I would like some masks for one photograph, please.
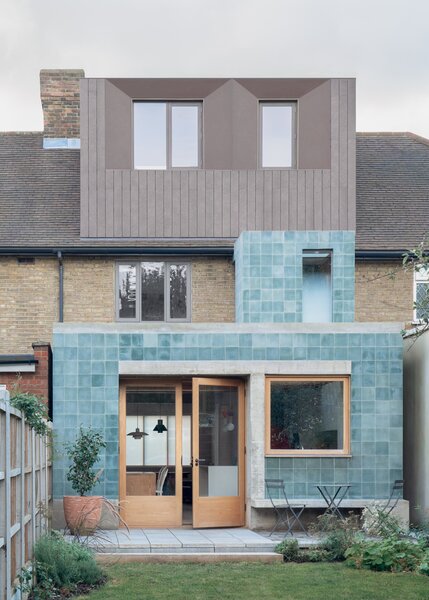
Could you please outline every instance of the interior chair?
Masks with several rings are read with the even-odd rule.
[[[163,489],[166,478],[168,474],[168,468],[167,466],[163,466],[160,470],[158,475],[156,487],[156,495],[158,496],[162,496],[163,494]]]

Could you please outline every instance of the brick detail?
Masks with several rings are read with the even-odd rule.
[[[85,76],[84,71],[79,69],[67,70],[49,70],[40,70],[40,77],[41,99],[44,121],[44,136],[54,138],[80,138],[80,87],[79,80]]]
[[[400,262],[368,262],[356,262],[355,273],[355,320],[360,322],[379,321],[399,321],[408,324],[413,318],[413,274],[403,270]]]
[[[49,399],[49,370],[51,358],[51,349],[49,343],[43,342],[33,343],[34,356],[38,362],[35,366],[35,372],[24,372],[20,373],[14,372],[9,373],[5,372],[0,372],[0,384],[5,385],[10,392],[16,385],[21,392],[28,392],[43,397],[47,403]]]
[[[235,272],[232,260],[223,258],[204,258],[192,260],[192,322],[235,322]]]

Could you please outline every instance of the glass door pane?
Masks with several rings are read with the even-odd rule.
[[[238,439],[239,434],[238,419],[238,387],[205,385],[199,385],[199,455],[198,459],[199,473],[199,497],[238,496]]]
[[[176,389],[158,389],[154,388],[135,391],[128,391],[126,397],[126,487],[128,496],[174,496],[176,492]]]

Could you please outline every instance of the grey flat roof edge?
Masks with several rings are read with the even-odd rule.
[[[197,333],[256,333],[261,334],[268,333],[299,333],[303,334],[320,333],[401,333],[404,327],[402,322],[354,322],[352,323],[173,323],[55,323],[53,327],[54,333],[72,334],[81,333]]]

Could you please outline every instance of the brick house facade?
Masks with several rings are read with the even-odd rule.
[[[71,440],[81,423],[102,429],[108,445],[103,456],[104,478],[96,490],[114,501],[127,499],[130,507],[124,516],[131,525],[179,525],[186,521],[183,500],[187,484],[208,489],[192,499],[194,526],[246,525],[257,528],[268,505],[263,480],[269,476],[287,481],[291,497],[319,506],[314,484],[321,481],[352,482],[348,505],[360,508],[370,499],[386,496],[394,480],[402,477],[402,327],[412,319],[413,281],[400,267],[402,251],[419,242],[419,228],[403,228],[396,211],[403,213],[406,184],[397,203],[391,200],[398,185],[389,178],[389,155],[400,155],[405,162],[428,154],[428,145],[408,135],[358,134],[331,123],[354,122],[354,80],[194,80],[84,79],[82,71],[41,71],[41,88],[45,130],[42,134],[0,135],[0,164],[7,176],[10,165],[19,162],[21,178],[6,185],[3,201],[7,218],[0,226],[0,354],[27,353],[36,338],[53,343],[53,424],[61,440]],[[131,115],[137,104],[158,96],[171,121],[174,109],[192,106],[205,133],[196,169],[141,169],[133,163]],[[285,390],[291,381],[315,386],[320,394],[322,431],[303,445],[294,431],[279,447],[271,392],[278,380]],[[300,149],[287,169],[262,169],[254,124],[260,120],[267,96],[299,118]],[[143,302],[142,264],[156,264],[163,277],[174,264],[187,264],[186,319],[140,319]],[[206,468],[183,462],[198,413],[197,395],[204,404],[204,385],[233,389],[237,403],[225,397],[211,416],[207,406],[191,443],[203,445],[214,422],[222,443]],[[306,260],[317,273],[321,261],[329,270],[330,322],[306,321],[304,274]],[[170,431],[185,431],[180,451],[167,433],[162,466],[150,455],[155,451],[147,440],[142,464],[126,434],[134,421],[157,433],[155,415]],[[222,514],[236,515],[221,524],[206,500],[220,483],[217,468],[228,466],[221,485],[229,485]],[[48,349],[42,351],[37,374],[24,380],[28,390],[49,388]],[[130,493],[132,479],[140,478],[140,491],[159,483],[161,466],[168,467],[163,497]],[[56,460],[53,495],[58,509],[69,486],[64,477],[66,462]],[[175,398],[164,411],[152,405],[161,383]],[[165,277],[155,296],[168,298],[165,310],[170,310],[176,287]],[[234,456],[219,458],[229,443],[227,434],[241,435]],[[238,113],[244,118],[231,121],[234,133],[219,126],[224,115]],[[126,295],[121,287],[119,264],[128,266]],[[138,512],[144,504],[149,521]],[[128,284],[139,273],[139,284]],[[119,310],[128,310],[121,323]],[[31,219],[24,218],[32,205]]]

